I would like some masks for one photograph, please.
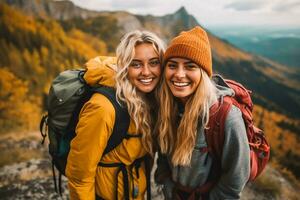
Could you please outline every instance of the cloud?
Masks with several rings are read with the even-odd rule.
[[[164,14],[171,13],[177,9],[184,4],[184,0],[172,0],[174,1],[167,0],[161,1],[163,0],[133,0],[129,1],[119,0],[111,0],[111,7],[115,9],[125,9],[132,12],[142,14],[162,15]]]
[[[86,1],[78,0],[72,0],[75,4],[89,9],[98,10],[112,10],[110,11],[121,10],[128,11],[133,13],[145,15],[149,14],[156,15],[161,15],[171,13],[173,12],[181,6],[184,5],[185,0],[172,0],[174,1],[168,0],[132,0],[128,1],[120,0],[84,0]]]
[[[300,1],[298,0],[284,0],[286,1],[280,0],[234,0],[233,2],[229,3],[224,6],[224,9],[230,9],[238,11],[253,11],[272,12],[286,12],[291,11],[300,12]]]
[[[136,9],[146,7],[151,7],[157,4],[159,2],[155,1],[152,1],[152,2],[148,0],[141,1],[139,0],[123,1],[125,0],[112,0],[111,3],[111,7],[118,9],[121,8],[129,8],[127,9],[134,8]]]
[[[291,0],[293,1],[281,1],[276,4],[272,6],[272,10],[278,12],[285,12],[289,11],[296,12],[300,12],[300,2],[295,0]]]
[[[243,1],[236,1],[225,5],[224,8],[227,9],[232,9],[238,11],[247,11],[258,10],[265,7],[267,3],[267,1],[251,0],[245,0]]]

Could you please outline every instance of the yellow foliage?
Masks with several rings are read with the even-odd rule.
[[[267,138],[270,143],[271,147],[274,152],[276,152],[275,156],[283,156],[286,152],[290,150],[300,155],[300,144],[298,141],[299,136],[296,135],[300,133],[295,133],[290,130],[285,129],[281,128],[278,124],[283,121],[289,122],[291,123],[300,124],[300,121],[295,119],[288,118],[288,117],[282,114],[276,113],[278,112],[269,111],[259,106],[256,106],[254,110],[254,119],[257,119],[257,124],[261,124]]]
[[[0,13],[5,13],[0,15],[0,20],[8,26],[10,31],[13,32],[17,29],[21,29],[25,31],[34,32],[36,32],[36,24],[34,18],[29,16],[24,17],[24,15],[19,11],[15,9],[13,9],[5,4],[1,3],[0,6]]]
[[[107,53],[107,49],[105,43],[98,39],[88,34],[76,29],[72,29],[68,34],[69,38],[68,37],[68,41],[72,46],[74,50],[76,50],[87,59],[98,56],[99,55],[106,55]]]
[[[6,68],[0,68],[0,75],[1,73],[0,80],[0,125],[1,129],[0,132],[8,131],[13,129],[20,128],[31,129],[36,128],[40,114],[40,109],[38,105],[31,102],[29,98],[28,91],[27,83],[19,79],[12,73]]]

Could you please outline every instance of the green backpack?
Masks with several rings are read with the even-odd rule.
[[[82,107],[91,97],[95,93],[100,93],[107,97],[114,107],[116,116],[112,134],[103,155],[105,155],[121,143],[123,139],[127,137],[127,132],[130,121],[130,117],[126,108],[126,107],[119,104],[116,99],[115,90],[112,88],[105,86],[92,87],[86,84],[85,80],[83,78],[85,71],[83,70],[68,70],[59,74],[52,83],[49,93],[47,104],[47,108],[48,114],[42,117],[40,124],[40,131],[43,138],[41,143],[43,144],[48,134],[49,141],[49,152],[52,159],[52,166],[55,189],[57,193],[57,184],[55,172],[55,166],[59,172],[59,178],[58,182],[59,186],[59,191],[61,194],[61,176],[65,174],[65,169],[71,141],[75,136],[75,131],[80,111]]]

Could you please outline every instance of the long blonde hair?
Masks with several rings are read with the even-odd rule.
[[[147,99],[138,93],[136,87],[129,81],[128,76],[128,68],[135,54],[135,47],[140,44],[145,43],[152,44],[155,51],[158,55],[161,63],[162,63],[163,55],[165,50],[165,46],[162,40],[154,34],[150,32],[146,31],[140,31],[136,30],[128,33],[123,37],[121,41],[116,50],[117,62],[116,89],[116,94],[118,102],[125,102],[130,116],[134,123],[138,132],[142,134],[142,141],[143,145],[147,152],[153,155],[153,140],[152,136],[153,126],[154,122],[150,114],[151,107],[149,98]],[[153,93],[157,100],[157,93],[158,88],[156,87],[153,92]]]
[[[165,154],[171,155],[171,160],[173,165],[189,166],[191,161],[192,154],[196,140],[198,124],[206,128],[209,118],[209,109],[211,104],[217,100],[216,87],[205,71],[200,68],[201,74],[200,82],[196,90],[188,100],[185,105],[185,110],[178,126],[178,102],[172,94],[166,82],[165,77],[163,77],[161,88],[160,101],[160,106],[158,118],[158,143],[159,143],[161,152]]]

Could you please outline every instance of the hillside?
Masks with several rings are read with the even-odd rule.
[[[262,40],[254,41],[247,40],[243,41],[239,40],[238,38],[234,39],[228,39],[231,41],[236,45],[250,52],[261,55],[280,63],[286,65],[300,69],[300,38],[285,37],[281,37],[279,38],[270,38]]]
[[[20,12],[0,2],[0,71],[2,75],[0,79],[0,93],[1,97],[0,102],[1,109],[0,116],[1,133],[15,128],[28,129],[36,128],[41,114],[43,95],[48,89],[53,77],[66,68],[82,66],[85,61],[100,54],[107,54],[106,44],[102,41],[88,34],[76,29],[66,32],[62,28],[59,23],[51,19],[45,20],[38,20],[30,16],[26,16]]]
[[[210,30],[219,37],[224,38],[232,44],[249,52],[260,55],[273,60],[289,67],[296,68],[299,70],[300,52],[300,31],[299,27],[295,26],[279,27],[272,27],[252,26],[251,27],[243,26],[229,26],[209,27]]]
[[[195,18],[182,8],[172,14],[158,17],[149,15],[145,16],[132,14],[124,11],[116,12],[97,12],[85,10],[84,12],[93,14],[79,15],[73,16],[67,13],[73,13],[80,8],[67,1],[59,2],[47,0],[0,0],[2,2],[10,2],[11,6],[0,2],[0,72],[2,75],[0,79],[0,150],[4,156],[0,160],[1,170],[7,169],[11,166],[27,166],[28,162],[45,165],[44,155],[34,138],[34,148],[27,149],[27,136],[20,140],[20,145],[11,152],[9,132],[18,132],[37,129],[39,119],[44,110],[43,103],[51,81],[60,71],[69,68],[79,68],[90,58],[100,55],[113,54],[121,36],[127,31],[135,29],[147,29],[155,32],[167,42],[182,30],[186,30],[198,24]],[[295,188],[299,188],[300,148],[300,103],[299,72],[286,67],[266,58],[245,52],[229,43],[208,32],[213,54],[214,71],[220,73],[225,77],[237,80],[253,91],[255,106],[255,124],[264,129],[272,149],[272,158],[269,172],[258,182],[249,186],[249,193],[262,199],[282,199],[284,195],[289,194],[291,198],[285,199],[293,199]],[[0,183],[0,197],[7,191],[17,191],[21,186],[17,184],[9,186],[11,182]],[[39,179],[45,187],[50,183],[49,171],[43,173],[48,179]],[[52,13],[45,8],[56,4],[62,7]],[[26,179],[21,183],[37,185],[41,182]],[[286,182],[291,186],[286,189],[281,184]],[[0,181],[7,178],[3,172],[0,176]],[[28,161],[29,158],[42,159],[37,161]],[[69,17],[54,17],[63,15],[62,12]],[[263,197],[265,192],[268,197]],[[260,187],[264,188],[259,191]]]

